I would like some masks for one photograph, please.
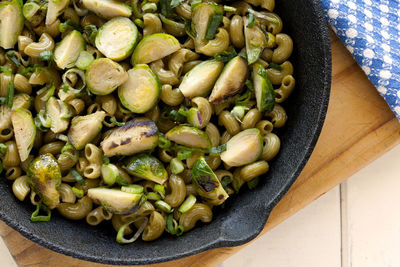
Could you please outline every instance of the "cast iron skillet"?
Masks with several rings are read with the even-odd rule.
[[[34,209],[27,200],[23,205],[12,195],[10,182],[0,178],[0,218],[24,236],[40,245],[60,253],[86,260],[107,264],[148,264],[172,260],[202,252],[213,248],[240,245],[249,241],[257,236],[263,228],[272,209],[284,195],[298,176],[306,163],[315,145],[324,121],[329,98],[331,75],[331,59],[329,35],[319,0],[277,0],[277,12],[283,19],[285,27],[283,31],[291,34],[296,48],[291,59],[295,66],[296,89],[285,105],[289,119],[287,124],[280,133],[282,148],[276,159],[272,162],[270,171],[258,188],[252,191],[245,190],[238,195],[230,198],[225,208],[216,212],[214,220],[209,224],[200,226],[178,238],[165,235],[157,241],[146,243],[141,241],[128,245],[120,245],[115,242],[115,233],[110,224],[103,224],[98,227],[92,227],[83,222],[75,222],[66,220],[57,215],[53,215],[50,223],[31,223],[29,218]]]

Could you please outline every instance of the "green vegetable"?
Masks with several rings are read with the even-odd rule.
[[[205,161],[204,157],[200,157],[196,162],[192,170],[192,183],[196,186],[196,190],[201,197],[208,202],[213,205],[221,205],[229,196],[225,191],[217,177],[212,170]]]
[[[89,66],[94,60],[94,56],[90,53],[86,51],[81,51],[79,55],[77,61],[76,59],[75,66],[77,67],[81,70],[86,70]]]
[[[155,184],[153,188],[154,192],[158,193],[162,198],[165,198],[165,186],[159,184]]]
[[[113,164],[103,164],[101,168],[101,172],[104,183],[108,185],[113,185],[116,181],[118,176],[120,175],[119,172],[118,168]]]
[[[181,105],[178,109],[168,106],[162,107],[162,109],[161,118],[176,121],[174,122],[182,123],[186,122],[187,118],[189,114],[187,109],[185,106]]]
[[[62,33],[72,30],[77,30],[75,31],[83,32],[83,30],[80,25],[76,24],[73,20],[69,19],[59,25],[59,31]]]
[[[62,116],[63,108],[68,110],[68,105],[67,107],[65,103],[60,100],[59,100],[52,96],[53,97],[50,97],[46,104],[46,112],[51,121],[51,127],[52,132],[56,133],[60,133],[64,131],[68,128],[69,123],[69,119],[65,118],[62,118]]]
[[[259,177],[257,177],[248,182],[247,183],[248,188],[251,190],[255,189],[258,186],[259,182]]]
[[[174,218],[173,217],[173,213],[172,213],[168,215],[166,221],[166,227],[168,232],[173,235],[179,236],[183,234],[184,230],[183,226],[178,224]]]
[[[92,188],[88,189],[88,197],[92,199],[96,203],[102,205],[104,209],[112,213],[117,214],[121,214],[128,213],[132,212],[137,209],[140,200],[142,196],[141,194],[135,194],[124,192],[118,189],[113,189],[103,188],[97,187],[99,188]]]
[[[31,222],[46,222],[50,221],[51,217],[51,210],[44,205],[40,203],[39,202],[36,206],[36,210],[32,213],[31,218],[30,217]],[[43,210],[47,214],[46,216],[40,215],[39,216],[40,210]]]
[[[208,136],[205,132],[194,127],[179,125],[168,131],[165,137],[170,140],[178,144],[185,146],[196,148],[203,148],[207,149],[212,147],[211,142]]]
[[[135,119],[128,121],[125,125],[112,130],[112,132],[104,138],[100,145],[105,155],[108,157],[119,155],[130,155],[141,152],[150,150],[157,146],[158,140],[158,129],[154,122],[146,118],[135,118]]]
[[[209,98],[209,101],[214,104],[218,104],[222,103],[226,101],[231,97],[237,94],[242,90],[244,86],[249,73],[249,68],[247,62],[241,56],[237,56],[230,60],[225,66],[221,74],[216,82]]]
[[[76,170],[73,169],[70,171],[72,175],[75,179],[76,181],[79,185],[83,185],[85,184],[85,180],[84,179]]]
[[[184,168],[185,168],[183,163],[182,162],[182,161],[177,158],[173,158],[170,163],[171,172],[174,174],[178,174],[182,172],[183,172]]]
[[[163,136],[159,136],[158,142],[158,146],[161,148],[169,148],[171,146],[171,142],[164,137]]]
[[[88,42],[92,45],[95,46],[95,38],[96,40],[98,30],[96,26],[91,24],[92,25],[89,25],[85,26],[83,30],[85,39]]]
[[[190,194],[181,205],[178,210],[179,212],[184,213],[191,209],[196,202],[197,200],[195,196],[191,194]]]
[[[161,200],[157,200],[155,203],[156,207],[160,209],[162,211],[167,212],[165,213],[170,213],[172,210],[171,206],[167,203]]]
[[[148,221],[148,219],[146,216],[145,218],[141,217],[138,217],[121,226],[117,234],[116,241],[121,244],[127,244],[135,242],[139,237],[142,233],[147,225]],[[125,238],[124,235],[126,227],[127,227],[134,222],[140,220],[142,221],[140,226],[137,231],[133,236],[132,238],[128,239]]]
[[[231,111],[231,113],[236,120],[240,122],[241,122],[244,116],[246,111],[250,109],[249,108],[245,106],[237,105]]]
[[[154,107],[158,101],[161,91],[161,83],[157,76],[153,72],[146,64],[138,64],[132,69],[128,71],[128,77],[127,81],[120,86],[118,90],[118,95],[121,102],[126,108],[135,113],[144,113]]]
[[[14,84],[13,82],[9,82],[7,91],[6,100],[7,101],[5,101],[8,108],[12,108],[13,104],[14,92]]]
[[[53,67],[54,63],[54,55],[52,51],[46,50],[42,52],[41,52],[39,57],[41,61],[45,61],[48,62],[48,67],[51,68]]]
[[[99,16],[108,19],[116,17],[129,17],[132,15],[132,11],[130,6],[121,1],[113,0],[106,0],[108,1],[100,0],[82,0],[82,2],[85,7]]]
[[[271,62],[270,64],[269,62],[268,68],[272,68],[278,70],[278,71],[282,71],[283,69],[281,65]]]
[[[252,84],[251,80],[247,80],[245,83],[245,84],[247,88],[246,92],[240,96],[238,96],[235,100],[235,105],[238,106],[243,106],[247,107],[249,103],[249,102],[253,96],[254,90],[253,84]]]
[[[255,161],[259,158],[262,152],[263,148],[263,140],[261,134],[259,130],[255,128],[251,128],[243,131],[232,137],[227,143],[227,149],[221,155],[221,160],[228,165],[233,167],[246,165]]]
[[[57,189],[61,184],[61,172],[56,160],[52,154],[48,153],[39,156],[30,162],[27,173],[31,187],[41,198],[44,204],[50,209],[54,209],[60,202],[60,195]]]
[[[156,33],[145,37],[138,44],[134,50],[131,60],[132,65],[140,64],[145,63],[149,63],[165,57],[175,52],[181,48],[179,41],[173,36],[168,34],[162,33]]]
[[[121,17],[117,17],[110,20],[105,23],[98,31],[95,42],[96,48],[108,58],[118,61],[122,60],[130,56],[139,38],[139,33],[137,28],[135,24],[128,18]]]
[[[224,65],[223,63],[217,60],[207,60],[197,65],[187,73],[185,75],[180,85],[179,84],[179,89],[186,98],[193,98],[199,96],[204,96],[208,95],[214,85],[222,70]]]
[[[89,89],[93,94],[100,95],[107,95],[113,92],[119,86],[126,82],[128,79],[128,74],[121,65],[107,58],[100,58],[93,61],[89,66],[86,71],[85,79],[87,83]]]
[[[34,2],[28,2],[24,4],[22,9],[23,13],[23,15],[27,20],[31,20],[33,17],[40,9],[41,8],[40,5]]]
[[[28,157],[31,150],[32,150],[34,141],[36,136],[36,128],[30,111],[23,108],[18,108],[12,112],[11,119],[14,131],[15,140],[16,140],[17,147],[21,161],[25,161]]]
[[[231,51],[224,51],[215,55],[214,57],[215,59],[224,63],[226,63],[230,61],[232,59],[237,56],[237,53],[235,49],[233,48],[232,47]]]
[[[54,53],[54,60],[60,69],[71,68],[74,66],[80,54],[85,48],[85,42],[83,37],[81,33],[77,30],[73,30],[64,37],[61,42],[56,45]]]
[[[265,70],[261,64],[255,63],[253,66],[253,72],[252,74],[253,82],[257,104],[257,107],[260,112],[270,112],[273,110],[275,103],[275,94],[274,89],[269,79]]]
[[[20,67],[21,65],[14,51],[8,51],[6,54],[7,58],[17,67]]]
[[[249,17],[248,22],[246,26],[247,28],[251,28],[254,27],[255,23],[256,25],[256,19],[253,13],[249,13]]]
[[[92,141],[102,129],[102,123],[105,117],[106,113],[103,111],[99,111],[85,116],[76,116],[72,119],[70,128],[68,132],[68,138],[72,145],[78,150],[80,150],[84,148],[86,144]]]
[[[204,127],[200,112],[198,108],[197,107],[193,107],[189,109],[187,117],[187,122],[191,125],[197,128],[202,128],[202,126]]]
[[[163,165],[156,157],[146,154],[138,154],[140,155],[129,157],[124,161],[125,165],[123,168],[130,174],[138,177],[152,181],[159,184],[164,184],[168,178],[168,174]]]
[[[4,156],[6,153],[8,149],[7,145],[6,145],[2,143],[0,143],[0,157],[4,157]]]
[[[150,192],[146,194],[146,199],[149,200],[156,201],[161,199],[160,195],[154,192]]]
[[[143,193],[144,189],[143,186],[134,184],[130,185],[124,186],[121,187],[121,191],[133,194],[139,194]]]
[[[214,3],[199,3],[192,7],[192,23],[191,27],[196,36],[194,40],[197,53],[207,42],[207,40],[211,40],[214,39],[217,30],[222,21],[223,15],[223,8]]]
[[[45,20],[46,25],[49,25],[55,22],[57,18],[68,6],[70,2],[70,0],[49,0],[48,3],[46,17],[46,22]]]
[[[265,47],[267,43],[266,35],[264,33],[260,28],[258,25],[254,25],[254,26],[250,28],[248,27],[244,27],[245,42],[246,46],[247,60],[249,65],[250,65],[257,61],[261,53]],[[244,24],[247,25],[249,24],[249,20],[247,17],[243,17]]]
[[[21,33],[23,29],[24,25],[24,19],[21,6],[17,0],[12,0],[10,1],[2,1],[0,4],[0,47],[6,49],[10,49],[14,47],[17,42],[18,37]]]

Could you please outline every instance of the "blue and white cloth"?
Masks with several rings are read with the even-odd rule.
[[[321,0],[327,19],[335,32],[348,49],[371,81],[396,115],[400,120],[400,4],[399,0]]]

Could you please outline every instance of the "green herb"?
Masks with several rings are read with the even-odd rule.
[[[195,38],[195,34],[191,25],[191,20],[189,20],[182,18],[184,22],[185,27],[185,31],[187,35],[193,39]]]
[[[87,40],[90,44],[95,45],[95,41],[97,34],[98,30],[96,26],[94,25],[88,25],[84,27],[83,31],[85,35],[87,38]]]
[[[80,32],[84,32],[83,31],[82,27],[74,22],[70,19],[69,19],[64,22],[65,23],[60,24],[59,29],[61,33],[66,32],[67,28],[70,27],[71,27],[76,30]]]
[[[110,120],[110,122],[114,124],[119,127],[122,126],[123,126],[127,123],[123,122],[118,122],[115,117],[111,117]]]
[[[76,188],[77,187],[72,187],[72,190],[76,197],[78,198],[82,198],[84,195],[84,190]]]
[[[6,104],[8,108],[12,108],[14,95],[14,84],[13,82],[9,82],[7,91],[6,100]]]
[[[38,203],[36,206],[36,210],[32,213],[31,217],[31,221],[34,222],[46,222],[50,221],[51,217],[51,210],[46,206],[44,204]],[[48,214],[46,216],[40,215],[39,214],[41,210]]]
[[[6,145],[2,143],[0,143],[0,157],[4,157],[8,149],[7,145]]]
[[[85,180],[84,179],[76,170],[73,169],[70,171],[72,175],[75,179],[76,181],[79,185],[83,185],[85,184]]]
[[[192,151],[188,150],[179,150],[177,153],[177,159],[180,160],[185,160],[191,157],[192,155]]]
[[[255,27],[254,26],[256,23],[256,19],[253,13],[249,13],[248,23],[246,27],[249,28]]]
[[[221,184],[226,191],[227,184],[228,186],[231,182],[232,184],[233,178],[232,178],[228,176],[224,176],[226,177],[222,177],[221,182]]]
[[[242,95],[235,99],[235,105],[240,106],[247,106],[249,101],[250,101],[253,95],[254,89],[253,85],[251,81],[252,80],[247,80],[245,84],[247,88],[246,92]]]
[[[248,182],[247,183],[248,188],[251,190],[255,189],[258,186],[259,182],[259,177],[257,177]]]
[[[223,16],[222,11],[221,13],[217,13],[212,15],[209,19],[205,36],[206,41],[207,40],[213,40],[217,31],[217,30],[223,19]]]
[[[119,185],[123,186],[127,186],[128,184],[128,182],[119,175],[116,177],[116,183]]]
[[[167,106],[161,114],[161,118],[165,119],[169,119],[174,121],[182,123],[186,122],[188,114],[188,109],[184,106],[183,105],[177,110],[171,107]]]
[[[278,71],[282,71],[282,69],[283,69],[281,65],[271,62],[271,64],[270,62],[268,68],[272,68],[278,70]]]
[[[237,53],[235,49],[233,47],[231,51],[224,51],[220,53],[217,53],[214,57],[215,59],[224,63],[226,63],[230,61],[233,58],[237,56]]]
[[[2,66],[0,66],[0,71],[3,73],[8,75],[12,74],[12,69],[8,67]]]
[[[184,0],[171,0],[170,4],[171,8],[174,8],[179,6],[183,1]]]
[[[160,0],[160,4],[161,14],[167,17],[171,17],[173,14],[173,8],[171,6],[171,0]]]
[[[53,67],[54,63],[54,55],[52,51],[48,50],[41,52],[39,58],[40,56],[40,60],[45,61],[49,62],[48,63],[48,67],[51,68]]]
[[[6,54],[7,58],[17,67],[20,67],[21,65],[14,51],[8,51]]]
[[[103,161],[103,164],[107,165],[110,164],[110,160],[107,156],[103,155],[102,157]]]

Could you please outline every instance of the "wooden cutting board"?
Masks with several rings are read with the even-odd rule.
[[[378,157],[400,143],[400,124],[378,93],[337,37],[331,33],[333,66],[333,76],[331,97],[325,124],[315,149],[309,161],[299,177],[292,187],[272,212],[262,235],[340,183]],[[105,265],[95,264],[71,258],[41,247],[24,238],[18,233],[1,222],[0,227],[0,232],[18,265],[22,267],[27,266],[59,266],[100,267]],[[234,253],[242,247],[216,249],[176,261],[155,265],[157,267],[194,267],[215,266]]]

